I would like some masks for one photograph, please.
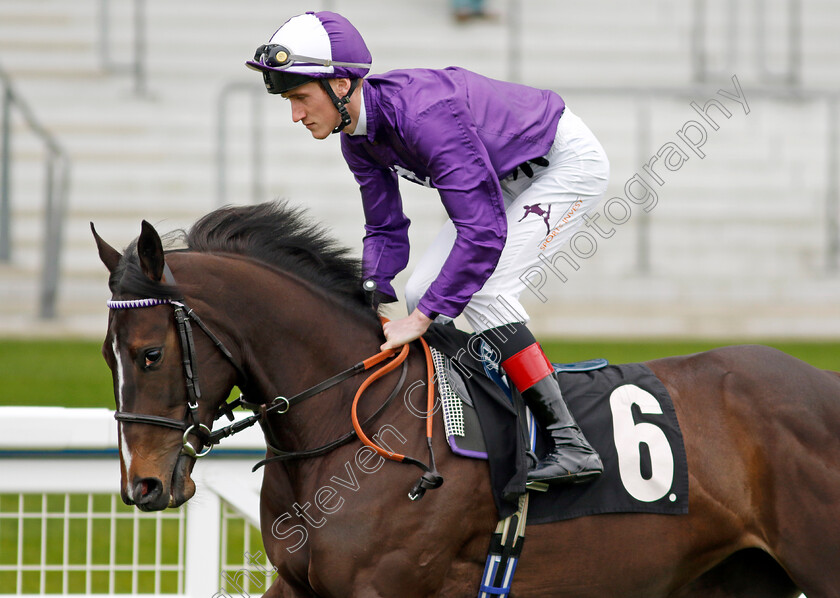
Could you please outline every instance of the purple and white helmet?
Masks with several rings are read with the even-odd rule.
[[[269,93],[278,94],[286,92],[315,79],[347,78],[355,81],[364,77],[370,70],[372,58],[363,38],[354,26],[344,17],[334,12],[322,11],[302,14],[291,18],[274,33],[268,43],[258,47],[253,60],[247,61],[246,66],[263,74],[265,84]]]

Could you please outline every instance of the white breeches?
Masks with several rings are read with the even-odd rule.
[[[526,285],[521,278],[528,270],[541,263],[540,256],[547,258],[570,239],[584,224],[583,216],[597,205],[605,192],[609,176],[609,162],[601,145],[586,125],[566,107],[559,121],[555,141],[545,157],[550,163],[546,168],[532,163],[534,178],[529,178],[520,170],[516,181],[511,175],[501,182],[507,217],[507,239],[496,269],[480,290],[474,294],[463,314],[475,332],[517,322],[528,323],[529,317],[518,300]],[[456,227],[448,220],[421,259],[407,282],[405,292],[408,311],[413,311],[428,287],[438,275],[453,246],[456,236]]]

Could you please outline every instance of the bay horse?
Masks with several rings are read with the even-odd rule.
[[[237,384],[251,403],[278,406],[264,415],[267,442],[293,452],[329,445],[351,429],[348,414],[363,377],[351,375],[302,402],[288,400],[377,353],[383,338],[380,320],[361,290],[360,264],[297,211],[276,203],[256,206],[222,208],[200,219],[185,236],[186,249],[166,251],[156,229],[144,221],[140,236],[121,254],[94,233],[100,258],[110,272],[111,305],[103,353],[112,371],[118,416],[122,500],[148,511],[180,506],[196,493],[191,473],[217,413]],[[793,598],[803,591],[810,598],[840,597],[840,378],[773,349],[759,346],[739,346],[646,362],[671,394],[684,439],[689,473],[688,515],[604,514],[529,527],[512,592],[514,597],[620,598]],[[475,597],[496,518],[486,462],[455,457],[447,448],[440,418],[435,418],[432,443],[445,483],[415,503],[405,496],[418,477],[419,469],[383,459],[354,440],[306,460],[272,461],[265,466],[260,509],[262,538],[269,558],[279,574],[265,597]],[[392,401],[368,428],[381,432],[380,443],[421,459],[427,452],[424,423],[402,400]],[[359,407],[359,419],[368,420],[400,385],[398,368],[369,387]],[[413,346],[405,361],[408,381],[426,380],[424,353]],[[184,327],[184,318],[200,325]]]

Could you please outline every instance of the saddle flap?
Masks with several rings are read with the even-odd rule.
[[[465,383],[461,375],[452,364],[450,359],[446,358],[444,360],[443,374],[442,378],[447,381],[451,389],[461,400],[464,404],[474,408],[472,397],[470,396]]]
[[[435,348],[430,347],[434,365],[443,414],[445,431],[451,450],[458,455],[471,458],[487,459],[488,456],[480,424],[473,401],[461,374],[453,364],[451,360]]]

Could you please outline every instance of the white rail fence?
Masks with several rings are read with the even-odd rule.
[[[108,409],[87,409],[0,407],[0,597],[28,595],[111,596],[123,595],[204,598],[261,595],[273,579],[258,532],[260,473],[251,473],[252,464],[264,455],[264,443],[259,430],[254,428],[227,440],[194,469],[197,495],[182,508],[147,514],[124,505],[118,495],[120,477],[115,421]]]

